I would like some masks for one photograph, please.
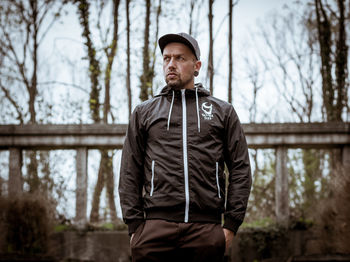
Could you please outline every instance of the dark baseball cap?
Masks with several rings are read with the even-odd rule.
[[[173,42],[177,42],[182,43],[188,46],[191,50],[197,59],[198,60],[200,60],[200,50],[199,46],[197,42],[193,37],[186,33],[181,32],[183,33],[173,34],[166,34],[159,38],[158,43],[161,50],[162,55],[163,51],[166,45]]]

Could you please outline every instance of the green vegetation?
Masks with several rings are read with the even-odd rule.
[[[71,227],[69,225],[59,224],[60,225],[55,225],[54,228],[54,232],[56,233],[65,232],[63,231],[68,231]]]
[[[275,220],[269,217],[265,217],[254,221],[248,222],[244,222],[241,227],[243,229],[250,228],[254,228],[269,227],[275,224]]]

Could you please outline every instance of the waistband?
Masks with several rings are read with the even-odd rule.
[[[145,211],[145,218],[148,219],[161,219],[174,222],[183,223],[185,215],[184,210],[179,210],[171,208],[165,208],[167,209],[161,208],[163,209],[150,209]],[[193,223],[198,223],[196,222],[204,223],[208,223],[221,224],[222,222],[222,215],[221,213],[211,212],[201,212],[193,210],[190,209],[188,220],[188,222]]]

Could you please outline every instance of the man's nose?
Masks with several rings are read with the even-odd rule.
[[[168,65],[168,67],[175,68],[176,66],[174,58],[172,57],[169,62]]]

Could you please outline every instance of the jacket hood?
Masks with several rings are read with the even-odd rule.
[[[195,95],[196,101],[195,106],[196,104],[197,120],[198,132],[200,132],[200,123],[199,106],[198,97],[201,96],[207,96],[211,95],[209,91],[205,89],[201,83],[196,83],[193,88],[189,89],[185,89],[187,93],[192,93]],[[168,94],[172,97],[171,100],[168,116],[167,129],[169,132],[171,117],[174,101],[175,94],[175,90],[170,87],[167,85],[161,90],[160,94],[159,94],[154,97],[167,96],[168,96]]]
[[[196,83],[192,89],[186,89],[190,91],[187,92],[196,92],[196,88],[199,95],[209,96],[210,94],[210,92],[204,88],[202,84],[200,83]],[[157,95],[155,97],[167,95],[173,91],[175,89],[173,89],[167,85],[161,90],[161,92]]]

